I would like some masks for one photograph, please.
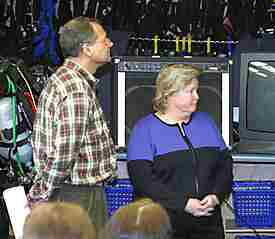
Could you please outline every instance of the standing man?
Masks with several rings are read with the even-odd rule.
[[[106,198],[103,186],[105,182],[115,175],[116,165],[116,158],[114,145],[101,108],[96,97],[95,90],[97,80],[93,75],[98,67],[110,61],[110,49],[113,45],[102,26],[96,21],[86,17],[78,17],[71,20],[60,29],[60,44],[65,60],[64,64],[52,75],[45,88],[40,95],[36,116],[33,127],[33,138],[34,162],[37,172],[34,182],[29,194],[30,201],[37,200],[64,201],[78,203],[87,210],[93,223],[98,230],[103,226],[107,218]]]

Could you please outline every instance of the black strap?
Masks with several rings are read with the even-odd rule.
[[[16,142],[16,147],[20,147],[24,145],[30,141],[26,138],[22,140]],[[0,147],[8,148],[12,148],[14,146],[13,143],[0,142]]]
[[[16,132],[17,136],[25,132],[26,132],[27,126],[25,122],[23,121],[21,121],[16,127]],[[4,129],[3,128],[2,132],[5,138],[10,141],[11,140],[12,140],[13,135],[12,128],[6,129],[8,128]]]

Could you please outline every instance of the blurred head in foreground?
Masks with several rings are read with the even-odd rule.
[[[118,209],[112,216],[102,232],[101,231],[99,239],[171,239],[172,231],[169,217],[166,211],[159,204],[155,203],[149,199],[141,199],[143,200],[136,201]]]
[[[48,203],[41,203],[34,207],[31,212],[27,217],[24,224],[23,233],[23,239],[96,239],[96,232],[94,227],[90,220],[89,216],[83,208],[78,205],[72,203],[56,202],[50,202]]]

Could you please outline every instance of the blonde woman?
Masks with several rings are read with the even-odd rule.
[[[136,197],[148,197],[162,205],[167,211],[170,216],[175,238],[193,239],[198,238],[224,239],[224,234],[220,206],[224,199],[231,192],[232,177],[232,159],[221,135],[214,122],[207,113],[197,112],[199,81],[200,70],[193,66],[182,64],[171,64],[161,69],[156,81],[156,91],[153,103],[155,111],[137,122],[131,134],[128,146],[128,169],[134,188]]]

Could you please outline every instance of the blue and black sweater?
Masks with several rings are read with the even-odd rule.
[[[201,199],[208,194],[216,194],[220,202],[230,193],[233,179],[232,168],[232,158],[226,146],[222,137],[213,120],[209,117],[207,113],[195,112],[188,124],[168,124],[159,119],[155,114],[150,114],[138,121],[133,130],[128,145],[128,171],[134,187],[136,197],[148,197],[159,203],[168,209],[177,210],[184,210],[188,199],[193,198]]]

